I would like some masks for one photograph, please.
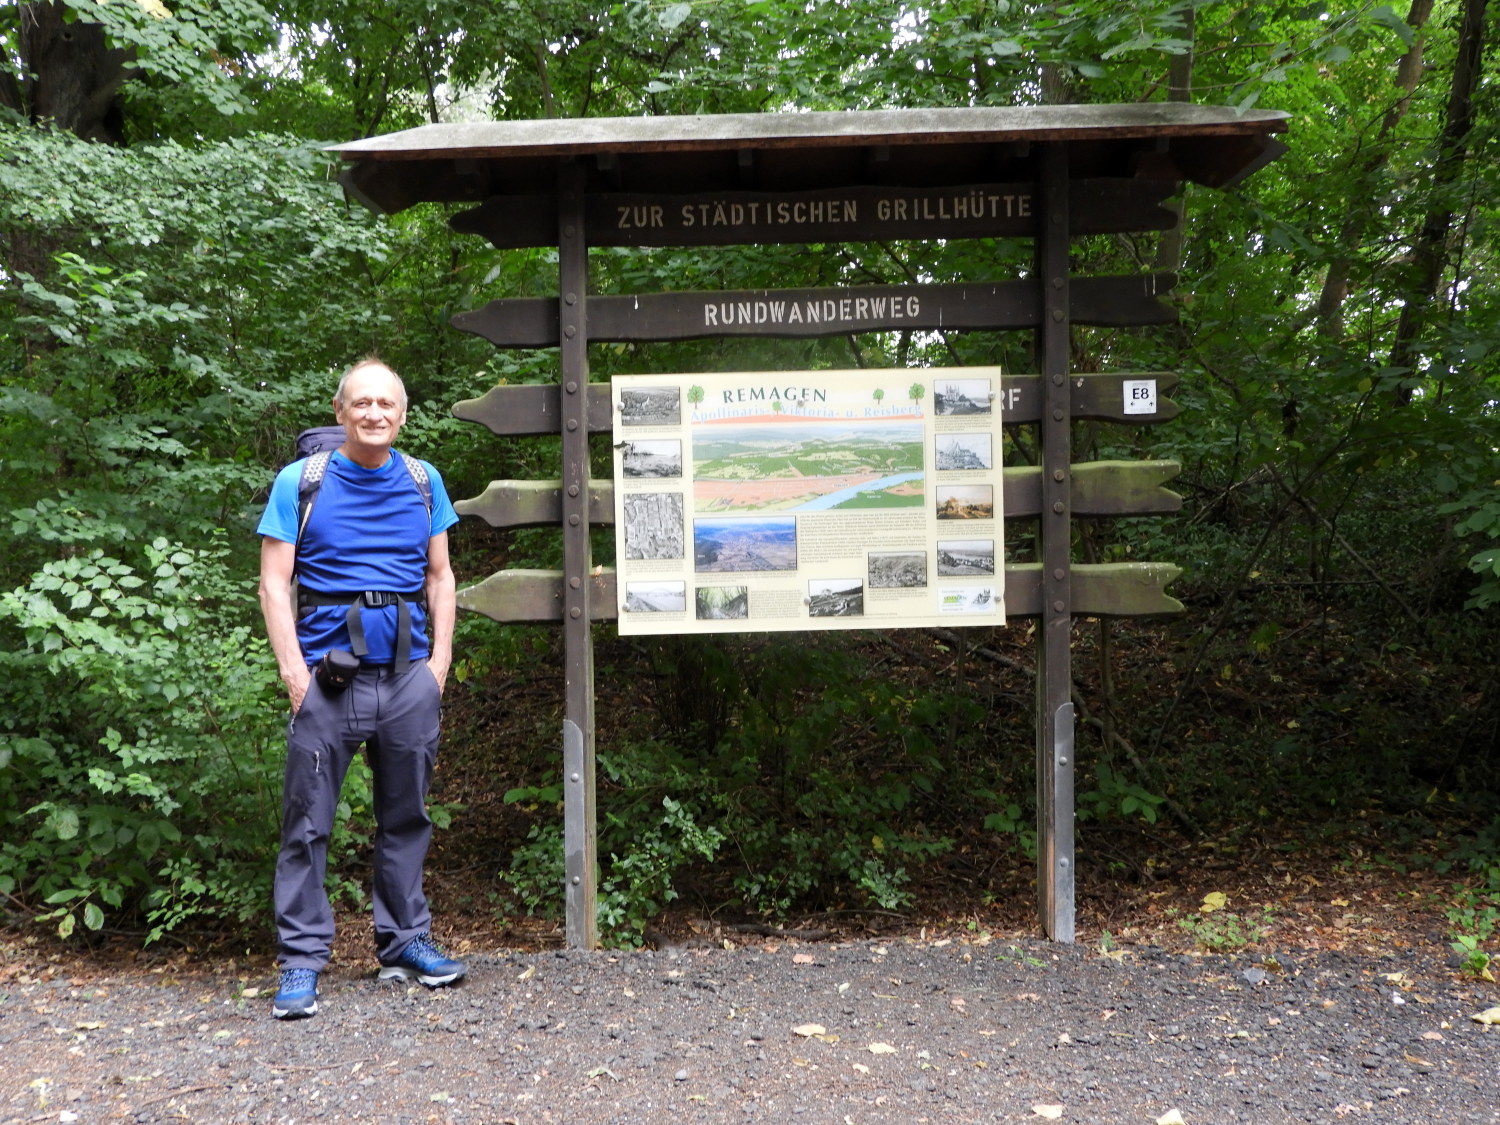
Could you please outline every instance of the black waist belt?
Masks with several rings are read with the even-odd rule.
[[[318,607],[347,605],[346,623],[349,632],[352,652],[357,657],[364,657],[368,651],[360,610],[364,607],[379,608],[395,605],[398,609],[397,641],[394,659],[397,668],[410,662],[412,624],[410,606],[414,604],[426,607],[425,588],[409,593],[386,591],[324,592],[299,587],[298,594],[299,617],[303,610]]]

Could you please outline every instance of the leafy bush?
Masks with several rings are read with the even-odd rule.
[[[1214,893],[1206,896],[1197,914],[1177,917],[1177,926],[1194,939],[1195,944],[1206,951],[1216,953],[1232,952],[1263,940],[1269,931],[1273,921],[1273,912],[1270,906],[1262,906],[1259,913],[1249,912],[1242,914],[1224,909],[1227,899],[1223,894]],[[1176,916],[1181,912],[1172,907],[1168,914]]]
[[[282,738],[266,643],[246,622],[248,594],[224,567],[225,546],[193,551],[159,538],[144,548],[142,569],[96,550],[48,563],[24,586],[0,596],[0,671],[7,728],[0,736],[0,762],[10,781],[0,792],[0,814],[11,828],[0,850],[0,889],[29,903],[47,905],[61,935],[102,928],[111,917],[129,924],[144,919],[151,940],[197,916],[249,918],[265,904],[279,808],[279,757],[272,751]]]
[[[1077,794],[1078,819],[1102,821],[1118,816],[1125,817],[1139,816],[1149,823],[1156,824],[1159,808],[1165,801],[1165,797],[1150,792],[1139,785],[1128,782],[1123,776],[1102,761],[1095,766],[1096,787],[1092,789],[1080,789]]]
[[[618,757],[600,757],[601,770],[612,783],[623,784],[618,800],[612,800],[598,828],[598,848],[604,873],[599,885],[596,917],[602,940],[610,946],[639,946],[647,925],[679,894],[676,885],[686,867],[700,861],[712,861],[725,838],[720,830],[700,822],[705,808],[690,796],[708,791],[701,777],[693,784],[673,765],[677,756],[654,747],[630,746]],[[532,824],[525,844],[514,853],[510,867],[500,874],[530,914],[556,917],[561,903],[565,869],[565,848],[561,820]],[[506,801],[557,810],[563,797],[561,784],[513,789],[506,794]],[[640,769],[641,764],[664,765],[662,778],[647,778]],[[681,797],[660,793],[665,780]]]
[[[819,644],[716,644],[707,660],[687,642],[673,641],[650,657],[656,669],[692,668],[691,689],[658,679],[656,701],[667,735],[627,742],[611,753],[600,753],[600,928],[616,942],[633,943],[646,923],[693,880],[715,879],[713,895],[748,914],[771,917],[831,907],[903,909],[912,904],[914,874],[953,849],[953,838],[937,826],[950,815],[980,817],[984,793],[946,759],[948,735],[977,726],[982,713],[971,698],[870,680],[835,638]],[[527,911],[555,915],[561,911],[561,826],[555,817],[560,788],[546,784],[513,790],[506,797],[540,817],[502,875]]]

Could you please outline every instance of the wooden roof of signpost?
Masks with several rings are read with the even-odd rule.
[[[421,202],[479,202],[499,196],[555,192],[559,160],[583,157],[589,190],[616,192],[806,191],[872,183],[918,187],[1024,179],[1034,163],[1033,142],[1066,142],[1073,177],[1125,177],[1229,186],[1285,151],[1272,135],[1286,130],[1287,114],[1273,111],[1238,112],[1221,107],[1158,103],[990,108],[900,109],[871,111],[529,120],[429,125],[331,147],[352,164],[343,177],[345,186],[366,204],[391,214]]]

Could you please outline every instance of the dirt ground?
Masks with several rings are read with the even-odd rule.
[[[459,986],[435,990],[376,980],[364,920],[346,918],[334,964],[322,979],[319,1015],[281,1023],[268,1014],[276,973],[270,958],[216,952],[82,957],[14,932],[0,945],[0,1125],[52,1122],[239,1122],[586,1123],[799,1121],[831,1125],[1031,1121],[1211,1125],[1352,1121],[1467,1125],[1500,1122],[1500,1028],[1475,1019],[1500,1004],[1497,986],[1459,972],[1444,942],[1408,939],[1356,916],[1301,950],[1277,940],[1216,956],[1129,938],[1117,945],[1096,935],[1069,946],[967,925],[818,940],[747,934],[689,920],[657,950],[580,952],[556,948],[555,933],[439,933],[471,969]]]

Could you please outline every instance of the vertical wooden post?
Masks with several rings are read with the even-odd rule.
[[[1074,941],[1074,711],[1071,699],[1071,458],[1069,260],[1070,232],[1068,146],[1055,142],[1041,146],[1040,223],[1035,245],[1037,282],[1042,288],[1043,321],[1038,333],[1038,357],[1043,386],[1043,412],[1039,427],[1043,473],[1040,549],[1043,593],[1037,683],[1038,910],[1040,923],[1049,937],[1062,943]]]
[[[593,657],[589,602],[591,559],[588,510],[590,465],[587,417],[588,379],[586,296],[588,269],[583,165],[568,159],[559,166],[559,303],[563,510],[563,620],[565,675],[565,712],[563,730],[566,942],[570,949],[594,949],[597,945],[597,857]]]

